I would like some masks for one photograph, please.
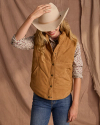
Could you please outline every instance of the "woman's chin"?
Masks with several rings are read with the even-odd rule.
[[[54,35],[50,35],[50,37],[55,38],[57,37],[56,32]]]
[[[51,37],[55,37],[56,36],[56,32],[55,34],[50,34]]]

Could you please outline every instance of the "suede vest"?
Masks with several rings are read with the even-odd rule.
[[[69,39],[64,31],[60,35],[58,41],[58,43],[54,50],[55,51],[53,51],[49,40],[48,44],[45,45],[45,49],[44,56],[45,56],[44,60],[45,62],[42,61],[40,52],[37,50],[37,46],[34,46],[32,63],[31,76],[30,86],[31,88],[34,92],[36,94],[39,96],[48,100],[57,100],[65,98],[70,94],[73,88],[73,82],[72,73],[73,69],[72,65],[74,60],[74,55],[76,47],[77,41],[75,42]]]

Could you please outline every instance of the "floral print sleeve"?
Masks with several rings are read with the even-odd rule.
[[[34,49],[34,43],[33,39],[34,35],[32,36],[30,36],[26,38],[25,37],[19,40],[16,40],[15,33],[12,38],[11,43],[14,47],[24,50],[27,50]]]
[[[72,77],[75,78],[83,78],[82,73],[83,62],[81,56],[81,51],[79,42],[77,42],[77,44],[75,52],[73,66],[73,70]]]

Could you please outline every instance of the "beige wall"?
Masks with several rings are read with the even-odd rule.
[[[66,18],[65,18],[69,23],[72,31],[77,37],[79,41],[81,47],[82,59],[84,64],[83,69],[83,77],[81,87],[79,106],[79,110],[77,119],[70,124],[73,125],[99,125],[99,98],[96,92],[94,91],[92,78],[91,78],[84,51],[84,49],[82,46],[81,38],[80,33],[81,13],[81,9],[80,0],[50,0],[52,1],[46,0],[37,0],[39,1],[31,0],[26,1],[24,0],[23,1],[17,0],[18,1],[1,0],[1,25],[0,31],[1,37],[0,36],[1,56],[1,65],[0,69],[1,73],[1,79],[0,77],[1,82],[0,87],[0,125],[29,125],[30,121],[33,93],[29,85],[30,81],[32,58],[32,50],[27,51],[27,50],[22,51],[22,50],[13,47],[10,43],[12,37],[28,16],[35,8],[38,5],[47,3],[52,2],[58,7],[59,11],[61,11],[69,7],[69,12]],[[26,37],[27,37],[35,33],[36,28],[32,25],[29,30]],[[50,122],[49,120],[49,125],[53,125],[52,113],[51,112]]]

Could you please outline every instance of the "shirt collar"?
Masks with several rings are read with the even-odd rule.
[[[50,42],[55,42],[50,36],[49,37]]]

